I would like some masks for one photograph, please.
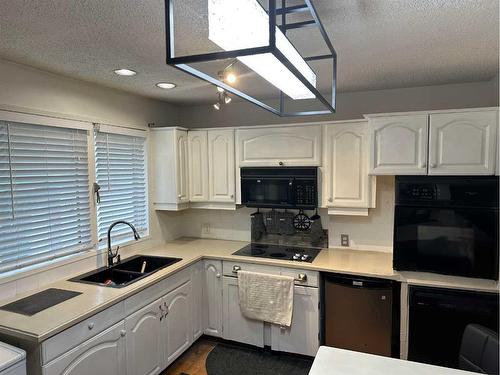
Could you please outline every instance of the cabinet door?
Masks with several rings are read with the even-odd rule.
[[[229,277],[224,277],[223,297],[224,301],[223,308],[223,339],[235,341],[260,347],[264,347],[264,325],[262,321],[252,320],[245,318],[241,312],[239,304],[238,286],[238,282],[237,278]]]
[[[193,337],[193,341],[199,338],[203,334],[203,330],[204,324],[203,325],[204,307],[203,298],[204,276],[204,266],[202,261],[201,261],[192,266],[191,280],[192,284],[192,319]]]
[[[287,126],[265,127],[253,129],[240,129],[236,130],[238,163],[240,167],[247,166],[321,166],[321,125],[312,125],[310,126]]]
[[[495,171],[496,141],[498,122],[498,111],[481,111],[479,112],[441,113],[430,115],[429,155],[429,174],[436,175],[493,175]]]
[[[369,119],[370,129],[371,146],[370,159],[371,173],[377,175],[423,175],[427,174],[428,121],[428,115],[422,115],[381,117]]]
[[[42,371],[44,375],[93,375],[97,374],[116,375],[121,375],[126,374],[125,357],[125,326],[123,321],[83,343],[72,350],[54,360],[44,367]]]
[[[326,125],[326,142],[325,159],[326,207],[369,208],[373,206],[372,198],[374,194],[375,182],[375,176],[368,176],[369,162],[369,141],[368,122],[362,122]]]
[[[315,356],[319,346],[319,292],[317,288],[302,287],[294,286],[294,303],[291,327],[282,327],[273,324],[271,328],[271,345],[273,350],[281,351],[311,356]]]
[[[208,201],[208,180],[207,137],[207,131],[188,131],[188,138],[189,164],[189,189],[190,201],[196,202],[197,201]]]
[[[164,297],[164,301],[166,304],[168,313],[166,317],[166,343],[167,365],[171,363],[191,345],[192,341],[191,307],[191,280],[187,282],[175,289]]]
[[[218,337],[222,337],[222,322],[223,310],[222,312],[223,298],[222,271],[222,261],[212,260],[206,260],[204,263],[204,273],[203,292],[204,320],[205,334]]]
[[[162,309],[165,309],[162,305],[162,300],[160,298],[126,318],[125,325],[127,333],[126,350],[127,375],[159,374],[165,366],[164,345],[164,333],[162,329]]]
[[[189,201],[188,182],[188,138],[187,131],[175,129],[176,153],[176,163],[177,199],[177,203],[185,203]]]
[[[234,135],[234,131],[230,129],[228,130],[212,130],[208,131],[208,135],[209,189],[210,201],[219,202],[235,202],[235,174]]]

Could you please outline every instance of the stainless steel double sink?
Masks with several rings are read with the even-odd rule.
[[[120,288],[125,287],[146,277],[158,271],[182,260],[181,258],[176,258],[155,256],[137,255],[115,264],[109,267],[103,267],[86,273],[73,278],[68,281],[71,281],[109,287]],[[145,262],[144,271],[142,269]]]

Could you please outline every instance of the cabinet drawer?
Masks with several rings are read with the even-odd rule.
[[[295,280],[293,284],[303,286],[318,287],[319,284],[318,279],[319,277],[318,272],[314,271],[299,269],[285,268],[281,268],[281,275],[293,277]],[[306,275],[303,279],[305,281],[301,281],[301,275]]]
[[[223,274],[226,276],[237,276],[237,273],[233,271],[235,267],[239,267],[239,269],[247,271],[260,273],[273,274],[280,275],[280,268],[278,267],[248,263],[227,261],[223,261]]]
[[[115,323],[123,319],[125,315],[123,301],[95,315],[52,337],[42,343],[42,362],[45,364],[62,354],[65,353],[109,327]]]

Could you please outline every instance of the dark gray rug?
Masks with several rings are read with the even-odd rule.
[[[206,368],[208,375],[307,375],[312,365],[312,360],[285,354],[250,348],[242,348],[219,343],[210,353],[206,361]]]

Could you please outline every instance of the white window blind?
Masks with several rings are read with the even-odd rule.
[[[125,220],[134,225],[141,236],[148,234],[148,210],[147,197],[145,137],[137,135],[115,134],[96,130],[95,135],[96,181],[100,187],[100,202],[97,206],[98,237],[102,247],[106,242],[107,231],[110,224],[117,220]],[[113,244],[118,244],[134,239],[129,226],[119,225],[113,228]]]
[[[86,250],[92,247],[90,216],[90,198],[89,185],[87,131],[71,128],[56,127],[0,121],[0,272],[6,272],[41,263]]]

